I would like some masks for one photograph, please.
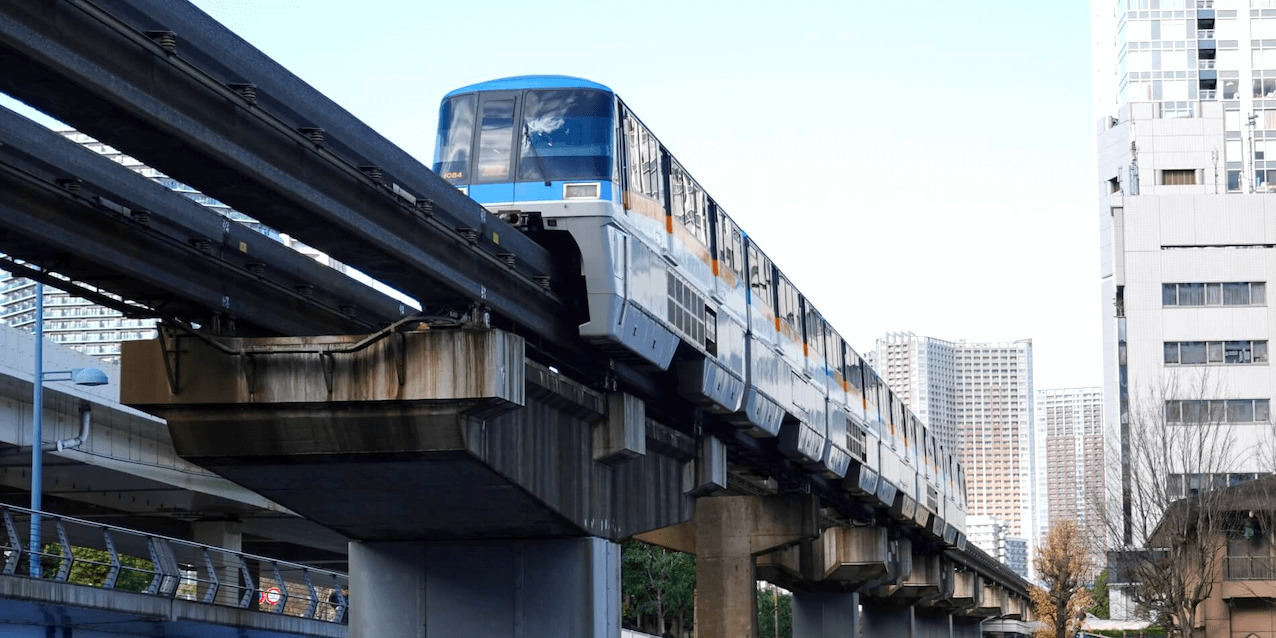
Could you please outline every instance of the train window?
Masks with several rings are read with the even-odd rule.
[[[797,289],[787,279],[784,275],[780,274],[777,279],[777,312],[780,318],[791,327],[797,328],[800,309]]]
[[[487,101],[482,104],[481,111],[477,165],[476,164],[477,181],[507,181],[510,176],[511,155],[513,144],[512,134],[514,111],[514,99],[509,99]]]
[[[468,181],[475,120],[475,95],[469,94],[454,97],[443,102],[440,109],[438,135],[436,141],[436,154],[433,170],[443,178],[454,183],[464,183]]]
[[[717,212],[718,256],[720,268],[728,269],[738,277],[742,277],[742,256],[743,236],[737,225],[718,208]]]
[[[645,194],[642,187],[643,179],[643,174],[641,156],[641,137],[639,133],[641,125],[626,108],[624,114],[624,133],[626,172],[629,191],[636,193]]]
[[[654,136],[629,111],[625,110],[625,140],[627,153],[626,158],[630,191],[663,203],[663,191],[661,179],[659,145]]]
[[[750,273],[750,282],[751,295],[758,300],[761,305],[770,306],[772,302],[771,290],[772,274],[772,268],[769,259],[758,250],[755,245],[749,244],[748,249],[748,265]]]
[[[671,210],[674,218],[695,238],[704,246],[709,246],[708,236],[707,203],[705,193],[676,161],[671,163],[670,182]]]
[[[522,111],[521,148],[518,179],[524,181],[548,181],[568,179],[610,179],[612,147],[612,99],[608,93],[589,90],[529,90],[524,95]]]
[[[823,360],[824,352],[824,339],[825,323],[817,311],[808,304],[805,304],[806,308],[804,321],[805,325],[805,336],[807,347],[811,355]]]
[[[843,372],[843,339],[832,328],[826,324],[826,334],[828,346],[826,352],[826,364],[829,370],[839,372]]]
[[[851,385],[862,392],[864,388],[864,381],[862,369],[858,356],[848,348],[847,357],[847,377]]]

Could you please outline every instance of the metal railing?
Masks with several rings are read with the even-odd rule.
[[[1212,9],[1214,5],[1214,0],[1196,0],[1196,9]]]
[[[1197,37],[1198,40],[1214,40],[1215,31],[1212,29],[1199,29]]]
[[[57,537],[42,535],[35,554],[36,568],[31,568],[32,550],[19,531],[29,529],[31,509],[0,504],[5,533],[0,542],[3,575],[33,578],[264,612],[338,623],[345,622],[348,608],[348,575],[183,540],[43,512],[39,512],[46,532]]]
[[[1198,59],[1198,69],[1205,70],[1211,69],[1215,69],[1216,59]]]
[[[1200,92],[1200,100],[1212,100],[1216,99],[1217,95],[1216,90],[1212,89],[1201,89]]]
[[[1225,579],[1230,580],[1276,580],[1276,557],[1265,555],[1258,555],[1254,556],[1226,556],[1225,561]]]

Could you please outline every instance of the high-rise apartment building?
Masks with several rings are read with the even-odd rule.
[[[1099,386],[1037,390],[1035,409],[1038,467],[1043,469],[1038,476],[1036,513],[1043,518],[1040,527],[1045,530],[1062,520],[1076,521],[1085,538],[1094,546],[1093,563],[1100,565],[1105,529],[1101,514],[1105,475],[1104,466],[1103,391]]]
[[[1207,485],[1226,485],[1272,469],[1262,462],[1260,451],[1269,449],[1271,399],[1276,389],[1267,358],[1273,315],[1265,291],[1276,271],[1276,0],[1096,0],[1092,5],[1097,36],[1095,44],[1098,178],[1104,320],[1105,413],[1111,469],[1107,509],[1123,521],[1116,543],[1140,544],[1133,513],[1129,470],[1140,418],[1166,421],[1170,425],[1210,424],[1231,438],[1226,458],[1211,460],[1211,468],[1165,467],[1167,483],[1181,493]]]
[[[973,515],[988,515],[1007,523],[1013,536],[1033,539],[1034,530],[1031,498],[1033,470],[1032,443],[1033,405],[1031,340],[1008,343],[985,343],[953,342],[905,333],[892,333],[877,341],[876,348],[867,357],[890,387],[908,405],[947,448],[953,450],[965,466],[969,512]]]

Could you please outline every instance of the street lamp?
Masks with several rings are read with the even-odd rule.
[[[30,550],[29,565],[31,577],[37,578],[41,577],[39,560],[41,527],[40,513],[42,506],[42,451],[43,385],[45,381],[70,381],[76,385],[95,386],[107,384],[109,380],[105,372],[97,368],[78,368],[62,371],[43,371],[43,283],[36,281],[35,335],[33,389],[33,425],[32,456]]]

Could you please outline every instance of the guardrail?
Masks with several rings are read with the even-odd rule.
[[[1276,580],[1276,557],[1265,555],[1259,556],[1227,556],[1225,560],[1225,579],[1230,580]]]
[[[346,622],[348,603],[348,575],[183,540],[42,512],[43,529],[56,535],[55,539],[42,534],[35,554],[19,532],[28,529],[33,510],[0,504],[5,533],[0,545],[3,575],[33,578],[265,612],[337,623]],[[33,555],[37,558],[34,570],[31,563]]]

